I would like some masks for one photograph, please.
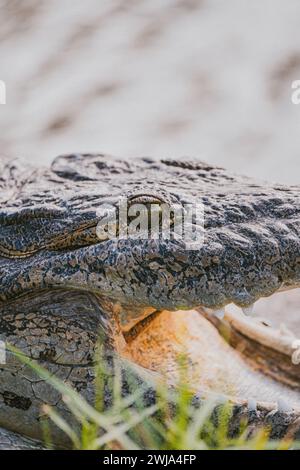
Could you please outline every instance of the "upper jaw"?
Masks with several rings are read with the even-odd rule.
[[[300,187],[287,187],[253,180],[201,162],[141,159],[128,162],[101,155],[77,155],[61,156],[55,160],[50,170],[41,170],[38,179],[29,180],[19,193],[20,200],[28,201],[29,206],[21,209],[16,201],[1,207],[2,226],[0,244],[0,255],[11,257],[15,265],[21,258],[20,253],[15,258],[15,249],[22,250],[25,268],[36,265],[35,257],[40,253],[42,262],[47,272],[47,278],[43,275],[49,284],[76,283],[78,275],[73,276],[74,266],[67,272],[56,276],[52,267],[61,265],[62,255],[71,260],[72,256],[82,259],[82,287],[94,288],[103,293],[133,302],[158,308],[188,308],[200,305],[213,308],[219,308],[231,302],[247,307],[261,297],[282,289],[297,287],[300,282]],[[122,196],[133,195],[141,191],[148,196],[154,195],[163,201],[194,204],[199,202],[204,208],[204,243],[197,250],[189,250],[179,240],[112,240],[100,242],[95,235],[96,213],[99,206],[110,194],[114,203]],[[50,197],[50,202],[44,207],[38,208],[39,201]],[[56,231],[71,235],[58,241]],[[47,256],[51,256],[52,260],[48,267]],[[44,240],[44,246],[39,245],[39,240]]]
[[[202,305],[209,307],[221,307],[231,302],[243,307],[248,307],[260,298],[268,296],[277,291],[298,287],[300,283],[300,223],[290,223],[290,227],[280,221],[275,220],[269,221],[258,220],[252,223],[232,224],[226,227],[212,229],[208,231],[206,241],[197,253],[191,253],[191,265],[198,267],[200,283],[196,288],[196,292]]]
[[[126,241],[127,251],[123,249],[122,264],[125,258],[129,261],[127,274],[136,287],[132,301],[140,300],[156,308],[178,309],[195,307],[200,305],[215,309],[219,309],[232,302],[242,307],[249,307],[260,298],[269,296],[278,291],[300,287],[300,223],[296,221],[266,220],[260,219],[252,222],[230,224],[223,227],[214,227],[206,230],[203,245],[197,250],[186,250],[183,243],[173,240],[147,241],[139,242],[138,255],[132,249],[136,244]],[[115,272],[119,272],[119,262],[117,257],[114,267]]]
[[[201,202],[204,208],[204,241],[197,249],[189,250],[183,240],[144,240],[138,241],[126,240],[119,251],[123,256],[120,264],[124,263],[124,256],[129,260],[127,274],[132,275],[136,288],[129,301],[145,303],[156,308],[176,309],[181,308],[192,308],[200,305],[211,308],[220,308],[231,302],[246,308],[262,297],[268,296],[278,291],[295,288],[300,285],[300,187],[289,187],[257,181],[244,177],[231,174],[223,169],[213,168],[202,170],[199,166],[187,165],[183,171],[173,162],[168,162],[167,167],[171,177],[178,177],[178,186],[173,186],[172,195],[180,204]],[[113,268],[119,273],[119,262],[116,258]],[[113,247],[118,251],[118,241]],[[164,188],[169,186],[167,181]]]

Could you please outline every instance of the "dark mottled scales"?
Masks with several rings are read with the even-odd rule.
[[[101,330],[104,349],[111,352],[110,332],[113,304],[125,309],[125,318],[130,322],[145,308],[173,310],[201,306],[219,308],[231,302],[244,306],[281,289],[300,286],[300,188],[259,182],[201,162],[166,159],[156,160],[150,158],[122,160],[99,154],[89,155],[74,154],[56,158],[50,168],[31,168],[19,161],[0,160],[0,339],[8,340],[77,388],[91,401],[93,396],[93,359],[96,340]],[[100,242],[96,235],[97,209],[104,203],[116,204],[124,196],[130,198],[147,196],[148,200],[179,204],[203,202],[205,209],[205,242],[198,250],[188,251],[180,240],[108,240]],[[9,355],[7,364],[0,369],[0,425],[31,436],[40,436],[38,421],[41,403],[47,401],[62,412],[67,413],[59,395],[44,382],[37,379],[32,372]],[[251,417],[256,423],[269,422],[276,438],[284,434],[290,423],[299,417],[286,413],[282,415],[263,408]],[[155,396],[150,377],[144,383],[146,401],[153,402]],[[245,405],[237,405],[231,422],[233,430],[245,411]],[[6,431],[0,431],[0,442],[7,437]],[[125,377],[123,389],[127,390]],[[63,439],[58,432],[57,440]]]

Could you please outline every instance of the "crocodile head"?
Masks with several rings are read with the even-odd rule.
[[[284,413],[276,434],[282,433],[282,423],[300,405],[298,367],[291,359],[295,342],[292,335],[279,336],[277,330],[268,328],[246,319],[241,310],[240,317],[222,313],[225,306],[233,303],[248,312],[257,300],[281,291],[298,287],[300,283],[300,188],[258,182],[203,163],[187,161],[143,159],[121,160],[101,155],[83,155],[75,154],[56,158],[50,169],[26,169],[18,162],[2,163],[0,185],[0,300],[0,338],[14,343],[30,355],[60,370],[62,376],[72,377],[74,366],[83,368],[80,385],[86,391],[93,349],[99,328],[103,329],[109,339],[107,347],[113,347],[119,354],[144,367],[163,374],[167,370],[169,381],[175,380],[177,371],[176,358],[179,351],[187,353],[187,377],[195,391],[203,389],[228,395],[243,406],[248,399],[252,410],[257,399],[263,418],[274,412]],[[203,239],[191,248],[181,236],[121,236],[120,201],[128,203],[128,213],[134,223],[136,209],[149,212],[153,205],[159,214],[163,205],[182,208],[199,206],[204,209]],[[28,391],[28,386],[13,369],[16,365],[3,366],[0,396],[0,424],[34,436],[33,424],[27,425],[29,413],[36,417],[39,401],[47,401],[41,390]],[[116,209],[113,226],[116,236],[112,237],[98,229],[107,213],[107,206]],[[226,333],[230,345],[221,337],[218,331]],[[280,406],[267,403],[280,400]],[[72,381],[78,385],[78,377]]]

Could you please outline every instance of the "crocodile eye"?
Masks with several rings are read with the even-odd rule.
[[[164,199],[158,196],[147,194],[137,194],[130,196],[128,199],[128,205],[137,204],[146,204],[144,205],[151,204],[161,204],[165,203]]]
[[[129,226],[133,227],[134,233],[141,237],[144,233],[145,238],[155,238],[155,239],[163,237],[163,232],[166,236],[167,233],[173,232],[174,222],[174,207],[159,197],[151,195],[135,195],[129,199],[128,206],[127,219]],[[139,231],[135,228],[140,225]]]
[[[97,211],[98,222],[96,232],[99,240],[104,241],[117,238],[153,238],[161,238],[163,233],[166,234],[173,232],[175,216],[174,213],[175,208],[158,197],[151,195],[135,195],[128,198],[123,198],[116,205],[110,204],[103,204]]]

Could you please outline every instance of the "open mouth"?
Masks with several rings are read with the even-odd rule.
[[[67,380],[91,402],[93,402],[94,378],[94,348],[99,338],[99,331],[105,332],[103,346],[135,365],[142,367],[150,384],[152,380],[176,387],[184,382],[195,396],[215,399],[216,403],[228,400],[243,412],[246,419],[256,419],[254,426],[270,425],[273,431],[272,438],[281,438],[292,429],[298,432],[298,420],[300,411],[299,344],[297,337],[300,326],[297,320],[298,289],[274,295],[259,301],[255,306],[255,315],[248,317],[238,308],[231,304],[227,306],[224,318],[219,318],[207,309],[201,308],[190,310],[154,310],[146,309],[143,316],[126,328],[120,324],[118,306],[90,293],[78,290],[65,291],[58,289],[22,297],[2,307],[1,316],[1,334],[12,344],[24,349],[27,355],[39,360],[50,371]],[[3,380],[0,384],[1,411],[0,426],[37,438],[40,434],[39,422],[41,405],[46,402],[56,406],[61,413],[66,413],[61,400],[53,391],[51,386],[38,379],[8,356],[7,364],[0,367]],[[62,434],[57,434],[54,439],[61,443]],[[100,316],[109,310],[111,315]],[[283,312],[287,314],[282,325]],[[293,344],[297,345],[299,349],[293,349]],[[147,374],[148,370],[155,374]]]
[[[201,308],[193,310],[155,312],[137,325],[124,335],[125,341],[116,341],[118,352],[125,357],[146,368],[160,373],[169,383],[176,384],[183,379],[195,392],[231,399],[235,402],[247,402],[251,408],[264,404],[270,408],[286,412],[300,409],[300,382],[299,378],[300,356],[300,343],[297,339],[300,335],[300,324],[298,319],[297,308],[300,298],[299,290],[275,294],[271,297],[262,299],[255,304],[255,311],[248,317],[234,303],[227,306],[224,318],[214,315],[211,310]]]

